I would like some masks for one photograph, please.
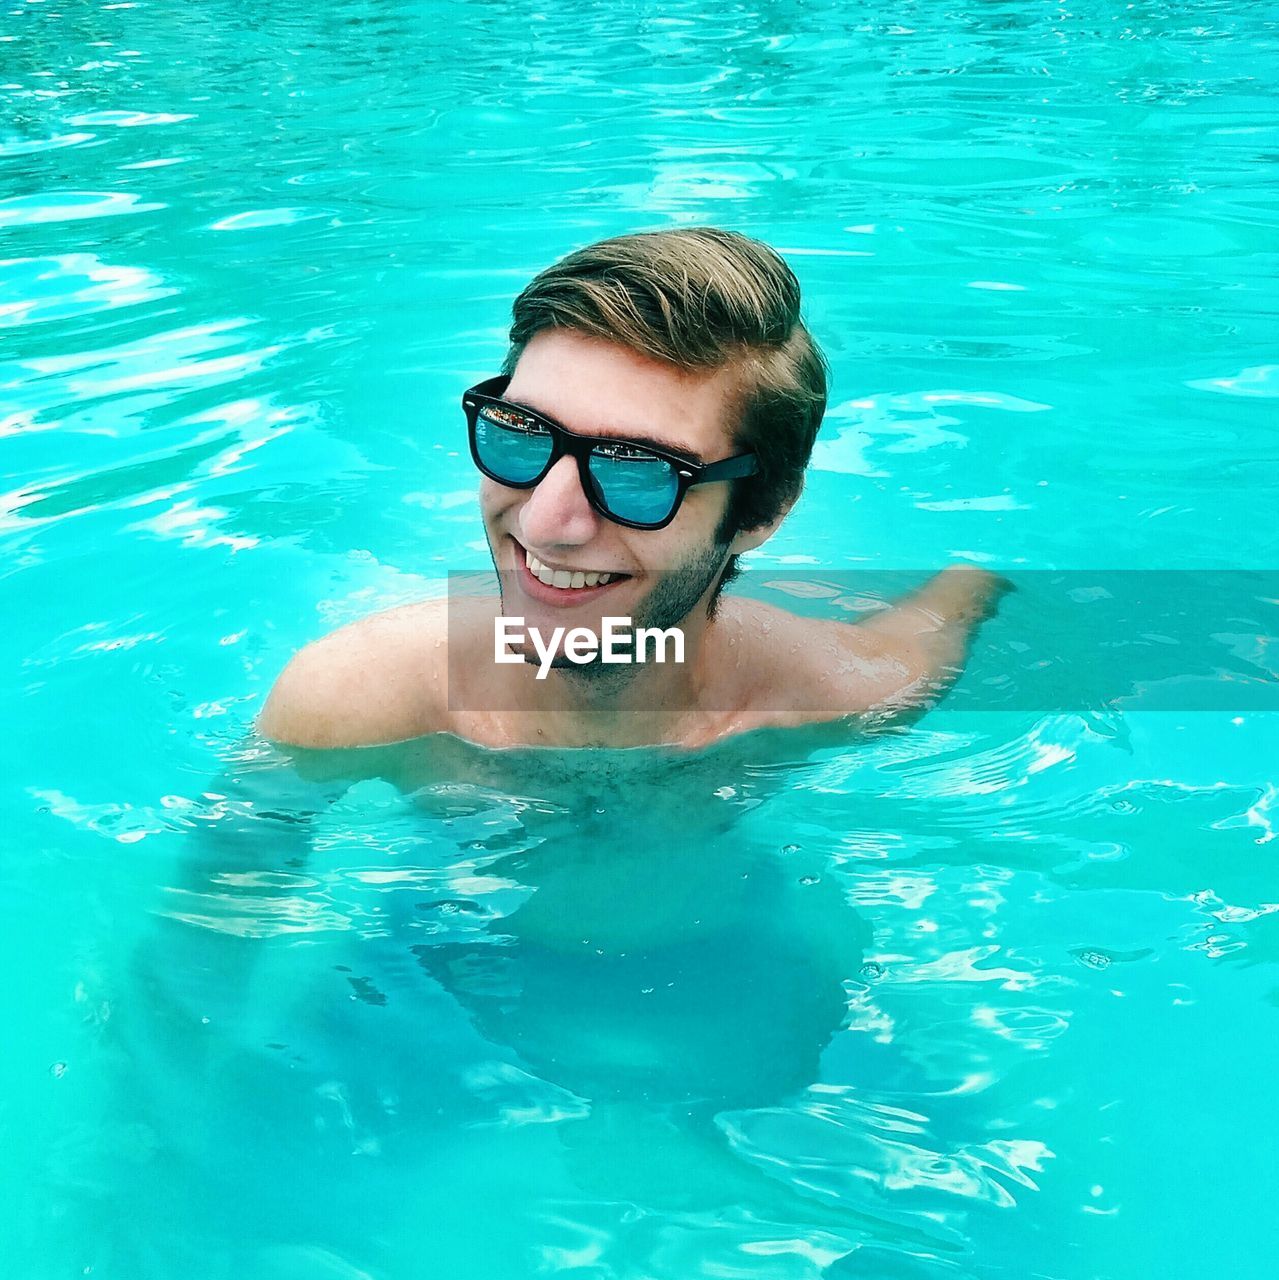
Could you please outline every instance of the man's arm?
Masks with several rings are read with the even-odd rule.
[[[960,565],[945,569],[891,607],[861,624],[863,630],[888,639],[906,663],[926,681],[949,681],[962,669],[972,637],[978,626],[995,612],[1000,598],[1014,587],[1007,579],[972,566]]]
[[[838,624],[843,665],[845,713],[888,718],[924,709],[944,693],[962,671],[975,630],[996,611],[999,599],[1014,587],[1009,580],[972,566],[962,565],[945,569],[892,606],[856,625]]]

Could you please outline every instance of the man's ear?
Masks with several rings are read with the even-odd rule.
[[[788,515],[799,495],[798,493],[785,502],[775,517],[770,521],[752,528],[739,531],[730,544],[730,554],[737,555],[756,549],[769,539]]]

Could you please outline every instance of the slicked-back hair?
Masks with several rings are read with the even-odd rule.
[[[512,374],[521,354],[534,335],[549,329],[568,329],[600,338],[685,370],[709,370],[733,365],[740,371],[738,403],[729,406],[735,451],[755,451],[760,466],[756,475],[737,481],[717,537],[725,544],[738,532],[769,524],[797,498],[826,403],[827,371],[825,360],[800,316],[800,285],[788,265],[768,245],[735,232],[708,227],[691,227],[627,235],[601,241],[573,252],[536,276],[515,300],[505,373]],[[732,562],[720,585],[735,575]]]

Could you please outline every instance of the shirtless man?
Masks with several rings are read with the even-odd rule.
[[[229,800],[217,822],[203,823],[139,964],[142,999],[110,1025],[126,1038],[127,1088],[165,1103],[141,1112],[174,1160],[169,1205],[221,1205],[200,1180],[210,1152],[222,1153],[253,1224],[279,1223],[340,1254],[419,1247],[422,1215],[474,1224],[457,1238],[502,1242],[514,1275],[544,1238],[542,1169],[563,1162],[590,1209],[637,1204],[684,1212],[732,1204],[739,1221],[812,1223],[825,1239],[859,1239],[861,1202],[831,1206],[785,1187],[726,1142],[715,1118],[724,1108],[772,1107],[824,1078],[823,1048],[864,1011],[863,951],[871,932],[830,867],[838,829],[781,849],[777,822],[749,817],[794,782],[790,771],[745,769],[735,755],[794,750],[800,735],[732,738],[746,730],[877,716],[923,705],[962,660],[970,633],[1003,584],[978,570],[951,570],[861,625],[799,617],[720,590],[739,556],[766,541],[795,502],[826,401],[824,362],[799,318],[796,278],[766,246],[721,231],[690,229],[607,241],[572,256],[536,278],[518,299],[506,374],[464,396],[473,455],[484,475],[479,502],[503,594],[390,609],[304,648],[279,679],[260,720],[266,737],[299,748],[388,747],[384,750],[255,753],[212,789]],[[599,628],[607,616],[685,634],[684,662],[628,666],[521,663],[496,662],[494,619],[501,615],[540,629]],[[877,1032],[858,1040],[858,1095],[892,1100],[913,1069]],[[295,1170],[321,1168],[333,1192],[370,1207],[352,1240]],[[707,751],[487,751],[482,748],[657,744]],[[367,782],[393,785],[401,803],[333,803]],[[514,1213],[488,1171],[523,1167]],[[804,797],[815,818],[840,798],[817,790]],[[530,1100],[553,1125],[511,1120]],[[111,1221],[145,1222],[144,1210],[124,1202]],[[246,1148],[243,1114],[263,1118]],[[138,1179],[152,1209],[156,1176]]]
[[[737,234],[705,227],[623,236],[578,250],[536,277],[517,298],[503,375],[479,384],[463,397],[473,459],[481,472],[480,508],[501,587],[500,599],[422,603],[375,614],[311,644],[293,659],[273,689],[259,722],[262,734],[279,743],[320,748],[387,744],[443,731],[485,746],[703,746],[745,730],[895,714],[926,703],[959,669],[971,634],[1007,584],[971,566],[950,568],[898,604],[859,624],[804,618],[750,599],[720,594],[741,556],[768,540],[795,503],[826,402],[826,363],[799,315],[799,282],[771,248]],[[552,670],[541,671],[532,644],[506,651],[525,661],[499,661],[494,622],[522,618],[524,635],[580,628],[599,636],[606,617],[684,634],[683,662],[624,666],[573,662],[559,649]]]

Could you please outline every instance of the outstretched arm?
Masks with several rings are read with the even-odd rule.
[[[844,631],[846,647],[863,679],[852,694],[857,712],[891,716],[925,708],[945,692],[962,671],[975,631],[995,612],[1000,598],[1014,587],[1009,580],[975,567],[960,564],[944,570],[889,608]]]

